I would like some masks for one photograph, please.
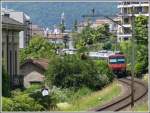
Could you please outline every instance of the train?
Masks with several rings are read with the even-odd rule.
[[[113,71],[112,72],[116,75],[118,76],[116,77],[121,77],[126,76],[126,70],[127,66],[126,61],[126,55],[125,55],[118,51],[117,52],[105,51],[101,51],[99,52],[92,52],[88,55],[92,58],[95,59],[106,60],[108,64],[109,69]]]
[[[109,69],[113,71],[113,74],[114,72],[117,76],[118,77],[126,76],[126,70],[127,66],[126,61],[126,56],[123,54],[113,54],[115,55],[110,55],[108,58],[108,65]]]

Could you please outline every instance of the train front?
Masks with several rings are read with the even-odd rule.
[[[121,54],[117,54],[109,56],[108,61],[109,68],[116,74],[117,74],[118,78],[119,77],[125,76],[126,72],[126,62],[125,55]]]

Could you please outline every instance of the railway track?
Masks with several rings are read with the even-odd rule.
[[[116,101],[113,101],[98,108],[94,109],[94,111],[119,111],[131,105],[131,88],[130,90],[131,79],[129,78],[123,78],[118,80],[129,88],[128,92],[124,96],[119,98],[120,99],[116,99]],[[135,102],[141,99],[147,94],[148,90],[148,86],[144,83],[137,79],[135,79],[134,82],[134,102]]]

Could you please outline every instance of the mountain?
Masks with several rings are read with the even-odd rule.
[[[91,13],[91,9],[94,8],[95,8],[95,13],[99,14],[103,14],[108,15],[108,16],[117,14],[118,11],[117,6],[118,3],[106,2],[100,2],[94,3],[87,2],[89,3],[81,2],[10,2],[12,3],[7,2],[2,4],[2,7],[6,7],[6,5],[8,9],[13,9],[17,11],[22,11],[29,15],[31,17],[33,24],[37,24],[41,26],[46,27],[52,28],[54,25],[58,25],[60,22],[60,17],[63,12],[64,12],[65,16],[65,21],[67,29],[68,28],[72,28],[73,22],[74,22],[76,18],[78,21],[79,22],[83,21],[82,15]]]

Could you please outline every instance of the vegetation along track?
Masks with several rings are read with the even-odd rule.
[[[128,93],[127,91],[125,95],[125,96],[119,98],[114,101],[111,102],[98,108],[94,109],[94,111],[118,111],[122,110],[127,107],[131,105],[131,88]],[[147,93],[148,91],[148,87],[145,83],[138,79],[134,79],[134,102],[138,101],[139,100],[144,97]],[[131,79],[129,78],[122,78],[118,80],[125,85],[130,88],[131,83]]]

